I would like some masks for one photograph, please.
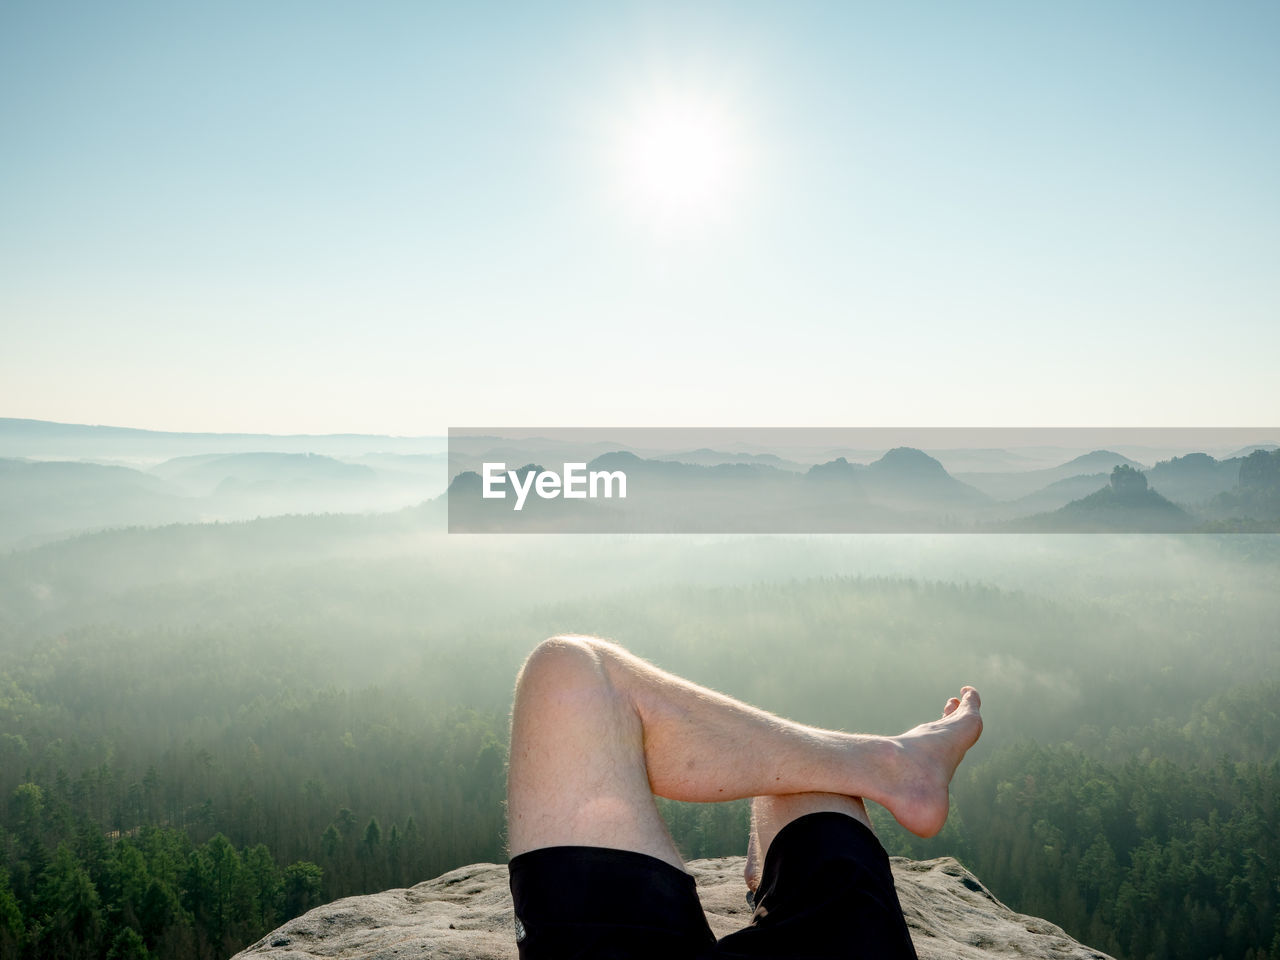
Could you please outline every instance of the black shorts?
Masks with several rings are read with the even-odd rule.
[[[893,883],[887,855],[873,833],[859,821],[842,813],[822,812],[799,817],[779,831],[767,853],[750,925],[716,941],[703,912],[692,876],[663,861],[641,853],[600,847],[560,846],[537,849],[514,857],[510,863],[510,882],[515,909],[520,960],[731,960],[735,958],[770,958],[774,960],[915,960],[916,956]]]

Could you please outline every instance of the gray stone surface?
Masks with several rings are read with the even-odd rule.
[[[245,960],[356,960],[406,960],[411,957],[438,960],[516,960],[513,917],[505,865],[480,864],[464,867],[409,888],[344,899],[317,908],[289,922],[236,956]],[[1054,960],[1111,960],[1106,955],[1082,945],[1045,920],[1017,914],[1002,904],[971,874],[950,857],[918,862],[894,857],[893,868],[899,896],[921,960],[976,960],[995,957],[1050,958]],[[691,861],[687,867],[697,880],[699,893],[713,931],[720,936],[744,925],[749,917],[742,877],[742,857]]]

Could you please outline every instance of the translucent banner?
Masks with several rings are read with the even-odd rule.
[[[448,523],[450,533],[1001,533],[1030,532],[1097,533],[1280,532],[1280,429],[1242,428],[454,428],[449,431]]]

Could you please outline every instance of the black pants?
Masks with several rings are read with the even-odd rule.
[[[600,847],[564,846],[535,849],[510,860],[510,881],[515,906],[517,938],[521,960],[727,960],[753,958],[788,960],[915,960],[916,956],[895,890],[887,856],[871,830],[853,818],[833,811],[803,815],[780,830],[766,855],[754,913],[747,927],[716,940],[703,913],[692,875],[646,854]]]

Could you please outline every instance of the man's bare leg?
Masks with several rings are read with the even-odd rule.
[[[947,816],[947,786],[957,765],[982,731],[977,691],[967,687],[942,719],[923,724],[894,738],[828,731],[793,723],[661,671],[613,644],[586,637],[558,637],[540,644],[526,663],[517,682],[508,784],[509,842],[512,856],[539,847],[567,844],[612,847],[640,851],[681,867],[681,860],[653,802],[652,794],[690,802],[817,793],[872,799],[886,807],[905,827],[925,837],[938,832]]]
[[[790,822],[808,814],[822,812],[839,812],[854,818],[869,828],[873,828],[864,803],[860,797],[818,793],[755,797],[753,803],[747,857],[744,872],[744,878],[750,890],[755,891],[761,878],[765,856],[778,832]],[[943,716],[948,716],[960,706],[960,698],[951,698],[944,707]]]
[[[778,796],[763,796],[753,798],[747,860],[744,869],[744,878],[749,889],[755,892],[761,879],[765,857],[774,839],[780,830],[794,820],[812,813],[837,812],[850,816],[871,829],[871,823],[864,804],[860,798],[826,793],[803,793]]]

